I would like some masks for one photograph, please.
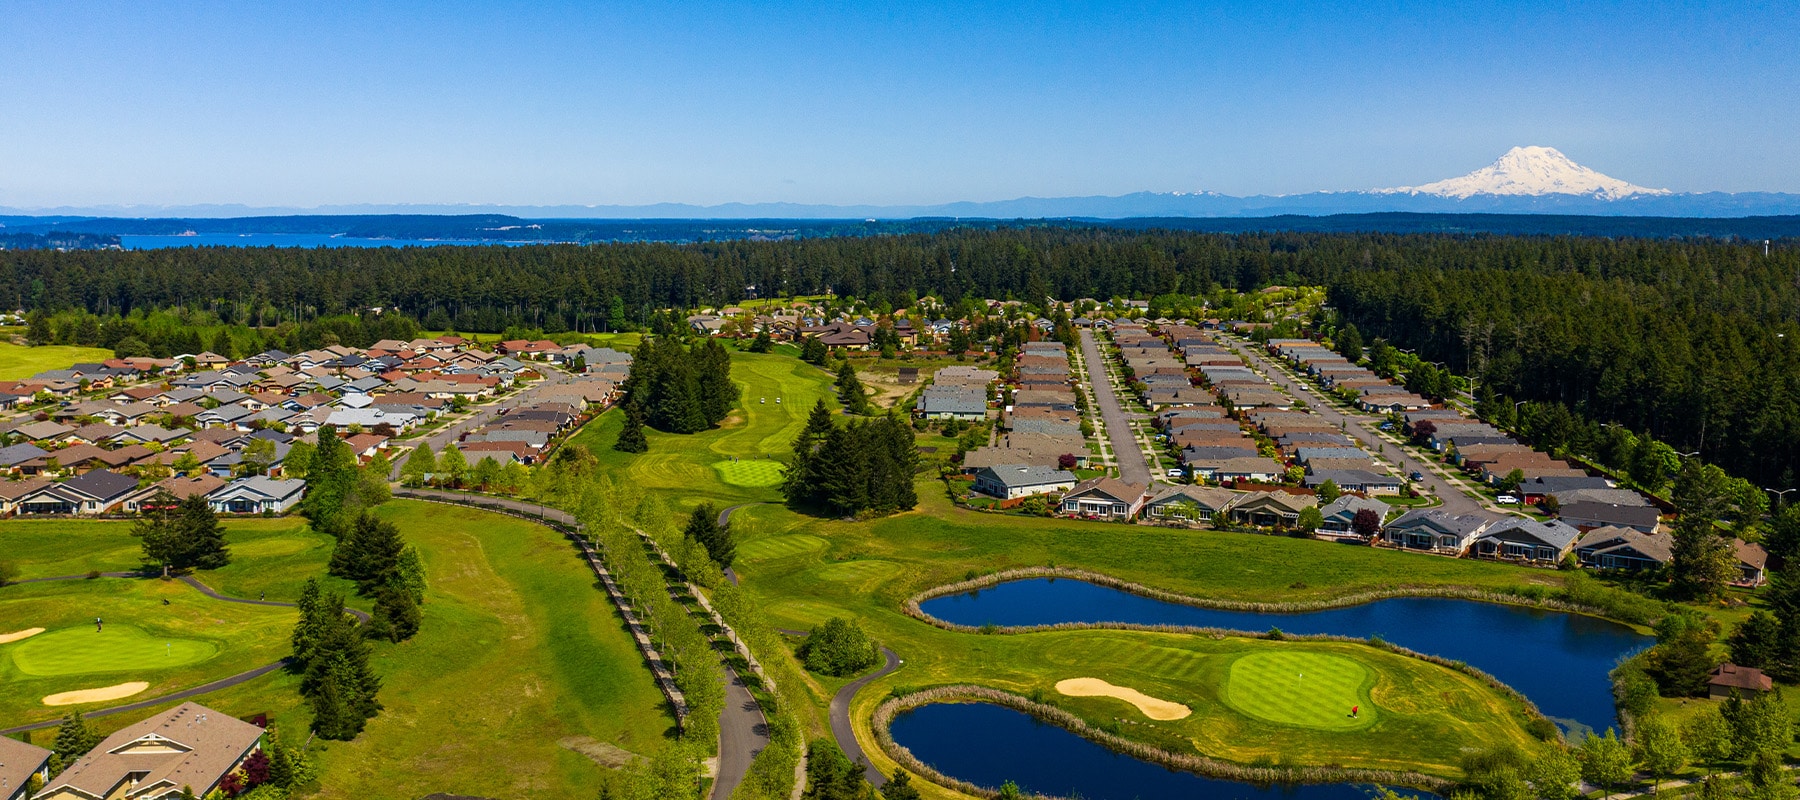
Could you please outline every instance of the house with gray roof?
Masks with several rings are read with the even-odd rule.
[[[95,469],[63,482],[45,484],[17,498],[15,508],[18,514],[99,514],[112,509],[137,488],[137,479],[130,476],[118,474],[105,469]]]
[[[1597,569],[1635,571],[1660,568],[1672,562],[1672,536],[1662,533],[1646,533],[1627,527],[1608,526],[1589,530],[1575,543],[1574,552],[1583,565]]]
[[[1627,527],[1647,533],[1658,531],[1660,512],[1657,508],[1646,505],[1623,505],[1594,502],[1576,502],[1563,505],[1558,510],[1559,519],[1584,531],[1609,526]]]
[[[1309,488],[1316,489],[1327,481],[1331,482],[1344,492],[1356,492],[1373,495],[1397,495],[1400,491],[1400,479],[1391,475],[1379,474],[1368,470],[1354,469],[1331,469],[1327,470],[1317,470],[1305,476],[1303,484]]]
[[[305,489],[305,481],[298,479],[277,479],[259,475],[241,478],[216,490],[207,496],[208,501],[215,511],[226,513],[285,513],[300,501]]]
[[[976,473],[974,487],[976,491],[1005,500],[1017,499],[1035,495],[1065,492],[1075,487],[1078,481],[1072,472],[1047,467],[1014,464],[985,467]]]
[[[1581,537],[1581,531],[1572,526],[1557,520],[1545,522],[1515,518],[1502,520],[1488,527],[1477,536],[1472,548],[1473,554],[1479,557],[1544,564],[1556,564],[1570,551]]]
[[[1341,534],[1355,533],[1354,519],[1358,512],[1365,510],[1375,512],[1377,521],[1384,521],[1394,508],[1387,503],[1357,495],[1345,494],[1319,508],[1324,521],[1318,530],[1325,532]],[[1378,523],[1377,536],[1381,528]]]
[[[1223,515],[1239,495],[1225,489],[1192,485],[1174,485],[1158,488],[1144,504],[1144,515],[1147,520],[1181,523],[1210,522],[1216,517]]]
[[[19,465],[37,458],[49,455],[49,451],[30,443],[22,443],[0,448],[0,470],[9,471],[16,469]]]
[[[1422,509],[1409,512],[1385,525],[1382,536],[1387,543],[1398,547],[1460,557],[1474,541],[1476,537],[1493,522],[1489,517],[1477,515],[1452,515],[1439,509]]]

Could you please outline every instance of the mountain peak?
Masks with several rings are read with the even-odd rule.
[[[1418,186],[1374,190],[1379,194],[1421,194],[1460,199],[1481,195],[1512,196],[1574,195],[1614,200],[1637,195],[1667,195],[1670,191],[1639,186],[1603,174],[1578,164],[1553,147],[1541,146],[1520,146],[1511,149],[1492,164],[1463,176]]]

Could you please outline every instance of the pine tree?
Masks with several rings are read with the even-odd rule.
[[[846,360],[841,365],[837,373],[835,385],[840,403],[846,410],[856,414],[863,414],[867,412],[869,404],[864,388],[852,365]]]
[[[398,580],[400,561],[406,546],[396,525],[365,512],[358,516],[348,533],[337,542],[329,566],[331,574],[356,581],[360,595],[373,595],[376,590]]]
[[[314,712],[314,731],[322,737],[347,740],[359,733],[367,719],[375,715],[382,707],[376,698],[381,683],[368,663],[369,653],[363,637],[342,607],[341,599],[333,596],[319,606],[322,626],[302,676],[300,691]]]
[[[417,633],[423,615],[410,591],[399,585],[387,585],[375,592],[374,612],[368,627],[368,635],[373,638],[382,638],[392,642],[405,641]]]
[[[829,359],[829,351],[826,345],[816,336],[809,336],[803,341],[801,357],[804,362],[823,367]]]
[[[415,604],[422,604],[425,598],[426,582],[425,571],[421,556],[415,547],[407,546],[402,553],[396,571],[396,584],[407,591],[413,598]]]
[[[643,414],[636,405],[627,403],[624,408],[625,420],[618,437],[613,447],[615,451],[630,453],[642,453],[648,451],[648,442],[643,430]]]
[[[728,529],[719,525],[715,508],[709,503],[704,503],[692,511],[685,530],[685,536],[703,546],[711,558],[722,569],[731,567],[735,557],[735,545]]]
[[[73,764],[77,759],[91,751],[103,738],[91,728],[86,719],[78,714],[71,713],[64,720],[59,728],[52,750],[62,758],[65,764]]]
[[[310,662],[316,651],[317,645],[327,621],[324,616],[326,608],[334,603],[341,604],[341,599],[334,597],[328,600],[322,596],[317,578],[309,578],[304,586],[296,604],[300,616],[291,637],[293,654],[292,661],[297,666],[303,668]]]
[[[218,569],[229,564],[231,557],[225,538],[225,531],[204,495],[194,494],[182,499],[179,509],[179,526],[183,566],[206,570]]]
[[[756,334],[748,351],[755,353],[769,353],[772,351],[774,344],[771,336],[767,330],[760,330]]]
[[[1673,495],[1679,514],[1672,539],[1672,588],[1681,596],[1698,599],[1715,597],[1722,593],[1736,570],[1730,533],[1721,533],[1716,524],[1728,511],[1727,478],[1718,467],[1701,463],[1696,459],[1687,462],[1678,478]]]
[[[917,789],[911,785],[910,774],[903,770],[897,770],[893,778],[880,789],[881,796],[886,800],[920,800],[921,795]]]

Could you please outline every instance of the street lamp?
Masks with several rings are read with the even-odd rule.
[[[1778,490],[1763,487],[1764,491],[1769,492],[1776,495],[1778,503],[1777,508],[1785,504],[1785,494],[1797,490],[1794,488],[1790,488]]]
[[[1700,451],[1698,450],[1694,450],[1696,451],[1682,452],[1677,453],[1678,457],[1685,458],[1699,455]]]

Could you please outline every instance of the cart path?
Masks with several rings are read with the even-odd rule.
[[[81,717],[88,718],[146,709],[165,703],[209,693],[239,685],[284,667],[288,662],[287,658],[273,663],[205,684],[142,701],[81,713]],[[0,734],[11,734],[57,727],[62,724],[62,719],[54,719],[15,727],[0,730]]]
[[[856,694],[868,683],[894,672],[900,664],[900,660],[894,651],[884,646],[881,650],[885,661],[882,667],[843,686],[833,697],[829,711],[830,725],[835,740],[840,748],[852,762],[863,766],[867,780],[877,788],[884,785],[888,779],[871,763],[856,738],[850,717],[850,705]],[[792,636],[806,636],[809,632],[786,629],[778,629],[780,633]]]

